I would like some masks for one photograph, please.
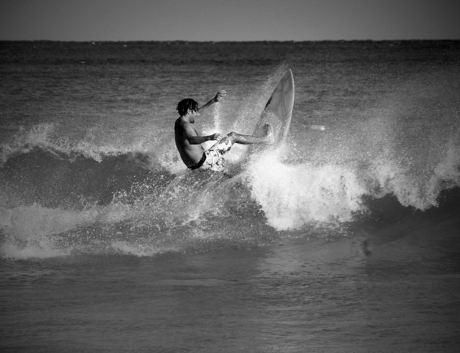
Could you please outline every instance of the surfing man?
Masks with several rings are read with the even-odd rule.
[[[215,133],[211,135],[201,136],[193,127],[196,118],[200,117],[200,111],[209,107],[213,104],[219,102],[226,94],[226,90],[217,92],[216,96],[203,106],[199,107],[197,102],[190,98],[181,100],[177,106],[177,110],[180,116],[175,123],[175,140],[176,146],[185,165],[192,170],[196,169],[220,171],[224,170],[223,155],[230,150],[234,143],[243,144],[271,144],[274,140],[273,128],[270,124],[266,124],[266,133],[264,137],[259,137],[248,135],[243,135],[235,132],[231,132],[223,137],[220,133]],[[205,151],[201,144],[215,139],[218,142]]]

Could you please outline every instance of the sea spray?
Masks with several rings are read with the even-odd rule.
[[[445,158],[437,164],[433,171],[433,175],[430,179],[428,187],[428,194],[433,198],[437,198],[443,189],[452,188],[460,185],[460,159],[459,148],[456,148],[453,144],[447,149],[446,153]]]
[[[298,229],[308,224],[334,224],[351,220],[356,212],[363,211],[363,207],[360,199],[366,190],[361,186],[355,174],[351,171],[344,167],[333,165],[324,165],[316,166],[310,163],[306,163],[295,165],[284,164],[280,159],[281,149],[277,150],[267,150],[263,154],[252,159],[248,167],[250,185],[252,194],[264,211],[268,224],[278,230]]]
[[[214,127],[216,132],[221,132],[221,114],[220,116],[221,108],[221,104],[217,103],[218,104],[214,104],[213,109],[214,123]]]

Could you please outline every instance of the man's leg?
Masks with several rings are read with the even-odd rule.
[[[274,138],[273,127],[271,124],[265,124],[266,130],[266,134],[262,137],[258,137],[250,135],[245,135],[234,132],[229,133],[224,139],[229,138],[232,144],[235,143],[246,145],[251,144],[270,144],[274,142]]]
[[[229,151],[234,143],[246,145],[253,144],[272,144],[274,141],[274,137],[273,126],[269,123],[265,124],[266,132],[265,136],[261,137],[258,137],[250,135],[245,135],[234,132],[231,132],[224,137],[213,145],[206,151],[218,151],[219,154],[222,155]]]
[[[217,171],[221,171],[224,170],[224,165],[222,156],[229,151],[234,143],[245,144],[243,145],[254,144],[270,144],[274,142],[274,135],[273,128],[271,124],[266,124],[266,133],[264,137],[259,137],[248,135],[243,135],[238,133],[232,132],[227,135],[211,147],[205,152],[206,158],[205,162],[201,168],[205,169],[209,169]]]

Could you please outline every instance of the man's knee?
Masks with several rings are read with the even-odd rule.
[[[231,132],[227,134],[227,138],[228,137],[230,138],[232,142],[235,141],[236,137],[237,139],[238,134],[235,132]]]

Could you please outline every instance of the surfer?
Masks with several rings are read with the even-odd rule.
[[[193,127],[196,118],[200,116],[201,111],[220,101],[226,95],[226,91],[222,90],[217,93],[215,97],[199,108],[198,103],[194,100],[189,98],[181,100],[177,106],[177,110],[180,116],[175,123],[175,138],[176,146],[185,165],[192,170],[196,169],[220,171],[224,170],[223,159],[223,155],[230,150],[234,143],[243,144],[270,144],[274,142],[273,128],[271,124],[266,124],[266,133],[264,137],[259,137],[248,135],[243,135],[235,132],[231,132],[224,137],[219,133],[215,133],[211,135],[201,136]],[[201,145],[202,143],[214,140],[218,142],[205,151]]]

